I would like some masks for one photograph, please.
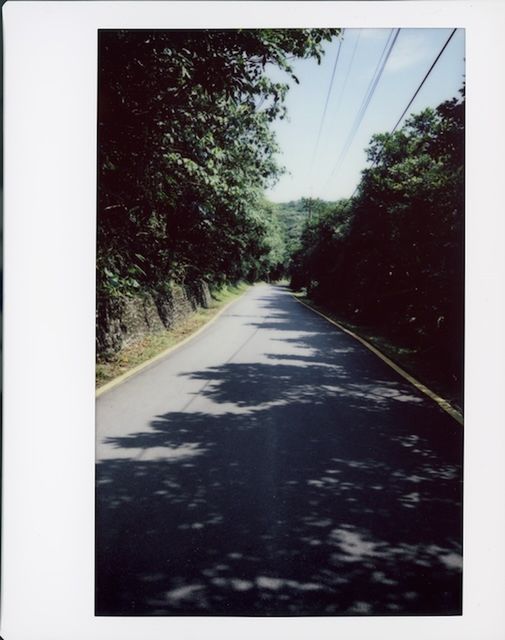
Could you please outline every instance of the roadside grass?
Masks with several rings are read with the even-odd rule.
[[[345,317],[332,311],[325,307],[317,304],[302,292],[293,292],[294,296],[327,316],[349,330],[366,340],[408,373],[448,402],[456,409],[461,412],[463,406],[462,385],[444,374],[433,360],[431,353],[419,349],[407,348],[396,343],[390,336],[386,336],[379,328],[368,325],[359,325],[352,323]]]
[[[174,346],[198,330],[216,315],[223,307],[246,291],[251,285],[240,283],[236,285],[226,285],[211,293],[211,302],[208,308],[201,308],[169,330],[140,336],[120,350],[110,361],[96,363],[96,385],[97,389],[114,379]]]

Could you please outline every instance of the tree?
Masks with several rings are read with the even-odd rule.
[[[393,333],[403,343],[415,348],[435,350],[446,362],[442,365],[452,372],[453,377],[461,379],[463,326],[464,208],[464,88],[459,97],[410,117],[399,132],[374,135],[367,150],[370,166],[363,171],[356,197],[351,202],[343,203],[328,214],[308,223],[302,235],[302,246],[293,258],[292,285],[308,288],[312,296],[359,321],[384,328],[385,333]]]
[[[339,33],[339,29],[259,30],[221,31],[104,31],[100,33],[99,78],[99,169],[97,282],[99,298],[107,299],[113,292],[127,293],[143,288],[157,288],[167,281],[204,278],[211,282],[240,277],[252,269],[243,249],[265,241],[254,236],[269,233],[268,225],[260,225],[251,211],[251,203],[259,203],[258,194],[280,174],[273,157],[277,149],[269,124],[286,113],[283,102],[288,84],[271,81],[266,73],[267,65],[275,65],[296,79],[289,62],[292,57],[321,59],[324,43]]]

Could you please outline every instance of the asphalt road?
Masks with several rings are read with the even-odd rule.
[[[251,289],[201,334],[162,361],[97,398],[96,611],[97,615],[442,615],[461,612],[462,524],[462,427],[363,346],[294,300],[283,287],[260,285]]]

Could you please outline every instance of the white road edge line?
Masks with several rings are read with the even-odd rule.
[[[457,410],[446,400],[439,396],[400,367],[375,347],[361,337],[345,327],[338,322],[332,319],[301,300],[293,294],[291,294],[295,300],[315,313],[319,315],[338,328],[358,341],[382,360],[420,391],[434,401],[447,413],[461,425],[464,425],[463,415]]]
[[[232,300],[216,313],[212,318],[193,333],[188,336],[178,343],[166,349],[155,356],[115,378],[104,385],[96,389],[95,394],[95,399],[149,367],[156,362],[164,358],[190,341],[201,333],[217,320],[229,307],[240,299],[252,287],[249,287],[238,296]]]

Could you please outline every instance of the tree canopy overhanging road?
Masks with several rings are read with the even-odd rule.
[[[257,285],[229,308],[216,322],[181,348],[97,399],[96,614],[101,615],[172,615],[448,614],[461,612],[462,520],[462,426],[360,344],[296,302],[283,286]]]

